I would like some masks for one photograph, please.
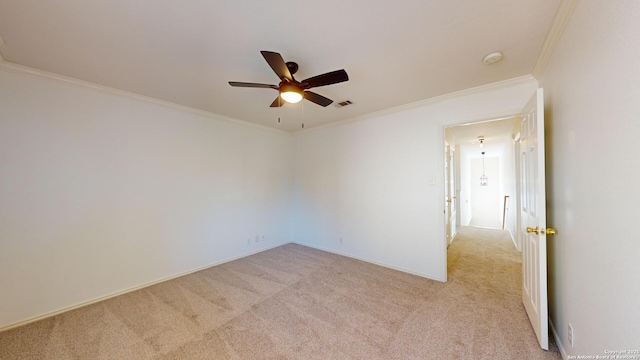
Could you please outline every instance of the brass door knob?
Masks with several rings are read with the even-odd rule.
[[[540,229],[536,226],[535,228],[527,227],[526,229],[527,233],[533,233],[538,234],[542,233],[548,235],[554,235],[556,234],[556,230],[554,228]]]
[[[540,231],[538,227],[536,226],[535,228],[527,227],[526,229],[527,233],[532,233],[539,234]]]

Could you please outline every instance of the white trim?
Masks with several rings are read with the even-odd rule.
[[[508,231],[512,241],[514,245],[514,246],[519,253],[521,253],[521,250],[519,249],[518,248],[515,238],[513,235],[513,232],[512,234],[511,229],[505,229]]]
[[[353,259],[365,262],[371,264],[406,273],[424,278],[431,280],[442,282],[446,282],[446,281],[429,275],[408,270],[403,268],[393,266],[382,263],[377,262],[367,259],[358,257],[344,253],[317,246],[313,246],[308,244],[294,241],[290,242],[292,243],[326,252]]]
[[[445,126],[441,124],[438,127],[438,147],[441,152],[436,164],[438,171],[443,171],[438,175],[441,175],[441,181],[437,182],[437,191],[443,196],[437,201],[443,211],[442,216],[439,216],[440,220],[440,228],[443,232],[441,233],[442,239],[439,246],[443,246],[440,250],[442,254],[440,267],[441,265],[442,282],[448,282],[448,248],[450,244],[447,238],[446,233],[447,229],[446,208],[441,201],[446,198],[446,183],[445,156],[443,156],[442,151],[445,147],[446,140],[445,137]]]
[[[406,110],[465,96],[477,94],[488,91],[511,87],[519,84],[523,84],[536,79],[530,75],[522,76],[475,87],[462,90],[434,97],[407,104],[402,105],[374,112],[361,115],[343,120],[333,122],[326,124],[313,127],[308,129],[293,131],[294,135],[301,133],[309,132],[363,120],[378,116],[395,113]],[[490,118],[492,119],[501,116],[495,116]]]
[[[21,65],[5,61],[0,61],[0,71],[24,75],[36,76],[77,86],[92,89],[130,99],[133,99],[168,107],[218,120],[229,122],[291,136],[290,132],[254,123],[233,118],[203,110],[198,109],[134,93],[93,83],[66,76],[53,73]]]
[[[449,124],[442,124],[439,128],[439,139],[442,141],[439,146],[443,148],[446,142],[445,135],[445,129],[449,127],[465,126],[488,122],[497,121],[520,117],[521,113],[512,114],[504,113],[504,114],[476,119],[469,119],[459,123]],[[443,257],[444,261],[443,265],[444,269],[444,282],[446,282],[448,277],[448,250],[449,246],[453,241],[453,237],[448,243],[446,237],[446,220],[444,215],[442,218],[442,228],[445,229],[444,239],[445,247],[443,253],[444,253]],[[526,78],[526,81],[533,79],[530,75],[525,77],[515,78],[513,80]],[[444,169],[444,157],[441,157],[440,169]],[[473,226],[473,227],[504,230],[501,228],[493,228],[489,227]],[[441,192],[446,199],[446,188],[442,187]],[[513,236],[511,234],[510,230],[508,230],[514,243],[516,250],[520,251],[515,243]],[[443,174],[443,185],[445,181],[444,177],[447,174]],[[471,225],[463,225],[467,227]]]
[[[524,114],[517,114],[513,115],[508,115],[499,117],[495,117],[495,116],[484,119],[478,120],[472,120],[471,122],[465,123],[458,123],[449,125],[445,125],[445,128],[453,127],[470,126],[471,126],[483,123],[488,123],[498,121],[513,119],[513,120],[521,118]]]
[[[526,75],[492,83],[458,91],[374,112],[310,128],[290,132],[255,123],[237,119],[214,113],[134,93],[90,82],[13,63],[4,60],[0,53],[0,71],[41,77],[103,92],[123,97],[156,104],[204,116],[215,119],[234,123],[291,136],[301,133],[342,125],[348,123],[364,120],[372,117],[390,114],[451,99],[503,88],[525,83],[537,79],[530,75]],[[489,118],[494,119],[501,116],[497,115]]]
[[[0,327],[0,332],[4,331],[48,318],[89,305],[99,302],[148,287],[167,281],[203,270],[229,262],[256,254],[268,250],[288,244],[288,242],[271,246],[245,254],[216,262],[184,272],[159,279],[151,282],[136,286],[123,290],[115,292],[87,301],[83,302],[54,311],[36,316]]]
[[[533,69],[532,74],[535,78],[539,79],[544,71],[565,29],[578,2],[578,0],[562,0],[557,12],[556,13],[551,26],[545,38],[544,44]]]
[[[566,360],[568,359],[568,355],[565,350],[555,328],[554,324],[550,317],[548,319],[552,334],[554,338],[556,344],[560,352],[563,359]]]
[[[4,62],[5,62],[5,60],[2,55],[1,51],[3,48],[5,44],[5,43],[1,36],[0,37],[0,64]]]

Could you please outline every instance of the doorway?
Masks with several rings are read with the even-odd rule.
[[[546,227],[546,213],[544,131],[544,102],[543,89],[539,87],[533,95],[520,115],[498,121],[479,122],[472,124],[444,128],[444,142],[462,147],[477,146],[483,149],[481,153],[483,158],[488,151],[489,136],[479,134],[494,131],[491,136],[502,134],[503,141],[494,141],[498,144],[502,142],[500,157],[501,180],[500,192],[504,194],[503,217],[502,227],[507,230],[517,250],[522,252],[522,302],[541,348],[549,350],[548,323],[546,236],[555,234],[555,229]],[[468,201],[464,197],[465,181],[470,182],[476,180],[461,176],[459,201]],[[487,186],[488,182],[483,162],[483,174],[480,179],[480,186]],[[509,209],[509,198],[515,198],[514,211]],[[460,172],[467,168],[461,160]],[[502,125],[503,131],[498,130]]]
[[[516,248],[521,250],[517,243],[517,218],[515,200],[519,197],[516,170],[517,152],[515,139],[520,119],[519,117],[506,118],[448,127],[444,127],[445,159],[445,213],[447,228],[447,245],[454,241],[458,229],[451,227],[468,226],[508,230]]]

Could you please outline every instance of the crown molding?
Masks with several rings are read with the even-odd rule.
[[[532,74],[536,79],[540,79],[559,41],[560,40],[578,2],[578,0],[562,0],[557,12],[556,13],[551,26],[545,38],[542,49],[540,53],[533,69]]]
[[[291,134],[295,135],[346,124],[384,115],[395,113],[453,99],[477,94],[489,91],[501,89],[526,83],[532,81],[538,81],[533,76],[529,75],[522,76],[483,85],[449,93],[407,104],[357,116],[355,117],[318,126],[307,129],[295,131]],[[497,117],[506,116],[503,114]]]
[[[0,63],[0,71],[43,78],[72,85],[78,87],[87,88],[129,99],[133,99],[144,102],[151,103],[183,111],[217,120],[224,121],[285,135],[291,136],[290,132],[285,131],[254,123],[233,118],[203,110],[158,99],[118,89],[81,80],[74,78],[21,65],[2,60]]]

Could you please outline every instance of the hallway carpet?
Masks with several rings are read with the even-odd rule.
[[[520,300],[520,258],[506,233],[499,230],[462,228],[449,249],[449,282],[442,283],[295,244],[290,244],[198,272],[0,333],[0,359],[345,359],[561,359],[554,343],[550,352],[540,350]]]

